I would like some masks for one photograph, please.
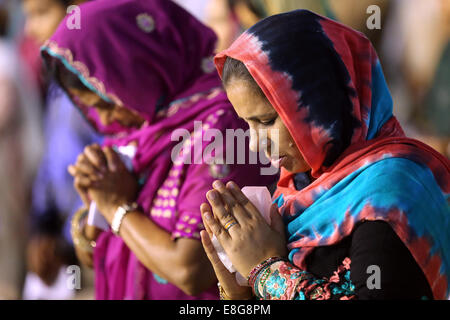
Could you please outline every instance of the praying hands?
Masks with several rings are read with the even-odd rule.
[[[234,275],[227,270],[219,259],[211,241],[212,236],[215,235],[229,257],[238,272],[247,278],[253,268],[268,258],[274,257],[287,258],[287,247],[284,232],[284,225],[275,204],[271,208],[271,225],[268,225],[257,209],[248,199],[234,182],[230,182],[225,186],[221,181],[215,181],[213,185],[214,189],[207,193],[208,204],[204,202],[201,206],[201,211],[206,231],[202,231],[201,235],[204,248],[213,266],[219,281],[228,298],[235,299],[245,299],[251,297],[251,288],[239,286],[236,281]]]

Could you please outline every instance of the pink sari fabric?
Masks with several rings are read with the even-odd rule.
[[[82,25],[80,30],[69,30],[66,26],[67,18],[61,24],[54,35],[41,49],[43,57],[47,64],[58,63],[75,73],[84,84],[107,101],[130,109],[146,119],[144,126],[139,129],[124,128],[117,123],[106,126],[101,124],[94,108],[75,102],[90,123],[101,133],[113,135],[105,144],[116,146],[132,144],[138,148],[133,161],[133,170],[139,177],[141,188],[137,201],[144,213],[155,223],[170,234],[174,241],[179,238],[199,239],[199,232],[203,227],[199,210],[200,203],[207,201],[205,195],[215,179],[234,180],[240,185],[267,185],[275,181],[275,176],[260,176],[260,165],[224,165],[211,163],[185,164],[184,158],[193,154],[192,148],[198,140],[202,154],[208,144],[201,136],[194,136],[194,121],[202,121],[202,130],[211,128],[218,129],[225,137],[225,129],[247,129],[246,124],[237,118],[221,87],[221,82],[215,71],[212,59],[216,38],[212,31],[171,1],[161,0],[148,1],[126,0],[98,0],[81,5]],[[218,299],[218,293],[215,287],[195,297],[188,296],[175,286],[145,268],[122,240],[109,232],[103,232],[97,240],[97,246],[94,252],[96,299]],[[172,162],[172,150],[180,142],[171,140],[172,131],[185,128],[191,135],[183,152],[176,154]],[[214,151],[227,155],[224,147]],[[236,143],[234,154],[238,152]]]

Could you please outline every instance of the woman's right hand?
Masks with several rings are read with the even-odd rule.
[[[223,264],[218,256],[216,251],[211,241],[213,235],[205,223],[204,224],[206,230],[202,230],[200,234],[202,243],[205,251],[213,267],[218,280],[222,288],[225,293],[225,298],[232,300],[247,300],[253,297],[252,289],[250,287],[244,286],[239,285],[236,280],[235,274],[229,272]],[[203,203],[201,207],[202,218],[205,212],[210,212],[212,215],[212,212],[208,204]]]
[[[78,156],[75,164],[68,167],[68,171],[74,178],[74,187],[86,207],[89,208],[90,204],[90,199],[88,195],[88,189],[94,186],[97,181],[102,178],[102,173],[98,173],[106,171],[107,162],[101,147],[97,144],[93,144],[86,147],[83,152]]]

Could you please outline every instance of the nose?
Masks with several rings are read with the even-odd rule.
[[[250,143],[249,147],[252,152],[257,152],[261,150],[261,149],[266,152],[270,154],[271,143],[271,139],[268,136],[268,131],[265,129],[250,128]]]
[[[258,150],[259,141],[259,137],[257,132],[258,131],[253,128],[250,128],[250,138],[249,149],[253,152],[257,152]]]

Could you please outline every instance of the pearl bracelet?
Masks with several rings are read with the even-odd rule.
[[[111,224],[111,228],[113,233],[118,236],[122,222],[126,214],[135,210],[138,209],[138,204],[135,202],[130,205],[126,204],[119,207],[118,208],[115,213]]]

